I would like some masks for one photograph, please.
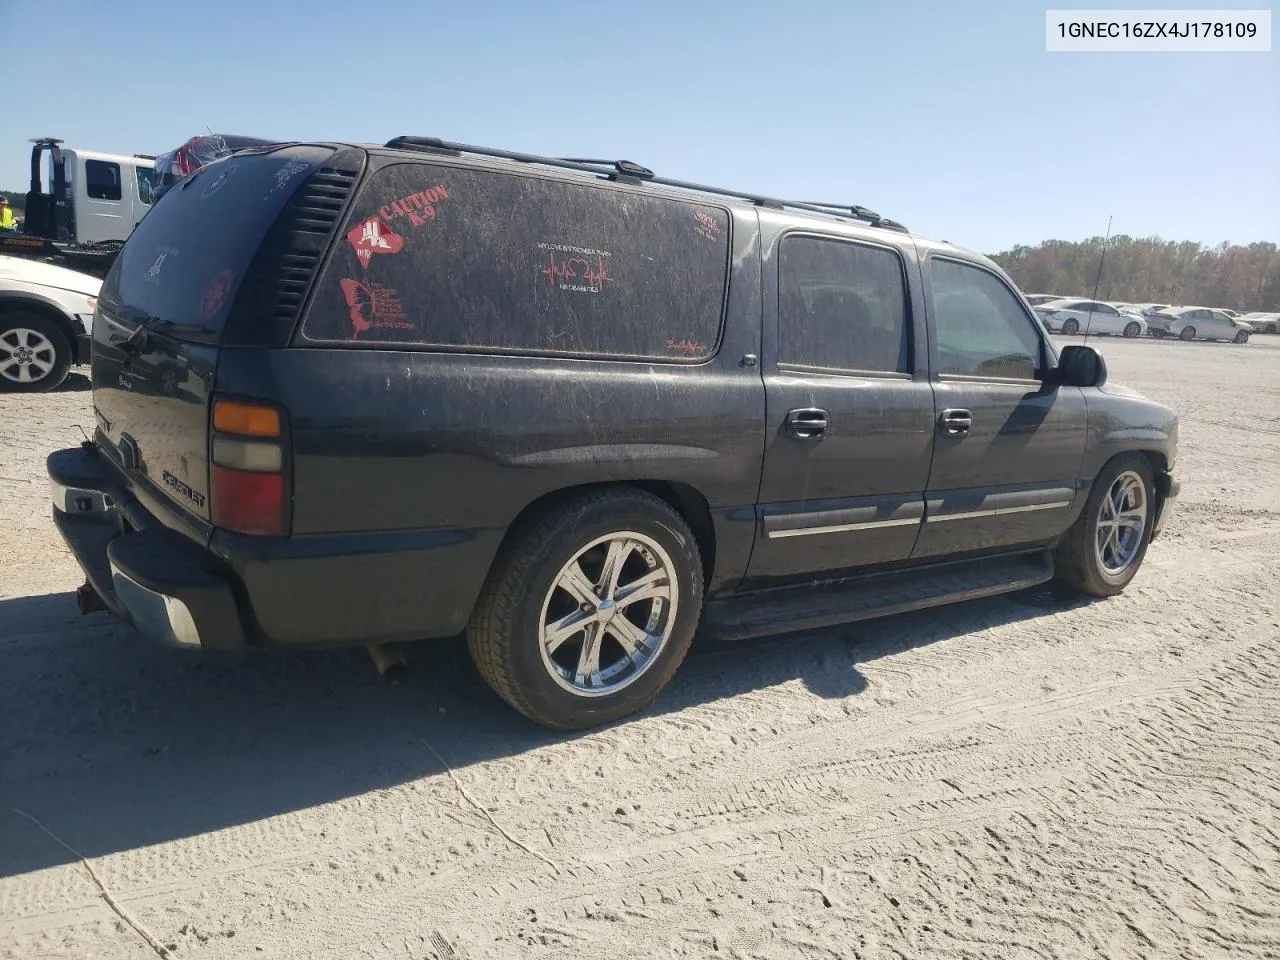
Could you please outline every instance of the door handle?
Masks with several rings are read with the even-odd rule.
[[[820,439],[828,428],[829,416],[826,410],[818,408],[798,408],[788,412],[786,422],[787,431],[792,436],[798,439]]]
[[[972,415],[970,410],[958,408],[943,409],[939,422],[940,428],[947,436],[964,436],[968,434],[972,425]]]

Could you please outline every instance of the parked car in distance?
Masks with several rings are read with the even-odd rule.
[[[1280,312],[1252,312],[1240,318],[1249,325],[1254,333],[1275,334],[1280,331]]]
[[[0,391],[23,392],[43,392],[54,389],[64,381],[72,365],[89,362],[91,323],[101,282],[98,278],[55,265],[19,257],[0,256]]]
[[[646,705],[677,671],[697,629],[727,637],[773,635],[1015,590],[1050,580],[1097,597],[1119,594],[1133,578],[1175,495],[1175,411],[1108,382],[1104,358],[1087,344],[1058,349],[1005,273],[983,255],[924,239],[862,207],[823,207],[667,180],[634,163],[559,160],[407,136],[380,146],[293,144],[221,159],[165,197],[132,235],[104,284],[94,324],[94,442],[49,456],[54,520],[87,576],[77,595],[83,610],[108,609],[154,639],[209,650],[367,645],[385,661],[387,642],[465,635],[481,676],[512,707],[549,728],[574,729],[614,720]],[[179,362],[183,379],[171,393],[134,370]]]
[[[1147,328],[1146,320],[1138,313],[1123,313],[1110,304],[1093,300],[1063,299],[1039,305],[1035,309],[1050,332],[1072,335],[1077,333],[1114,335],[1132,338],[1143,336]]]
[[[1168,308],[1148,318],[1150,331],[1154,337],[1176,337],[1183,340],[1226,340],[1242,344],[1247,342],[1252,329],[1247,322],[1229,317],[1226,312],[1219,309],[1193,306]]]

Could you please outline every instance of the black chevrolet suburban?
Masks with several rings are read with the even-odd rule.
[[[1014,284],[984,256],[924,239],[860,206],[795,203],[665,179],[634,163],[547,158],[405,136],[383,146],[269,145],[210,164],[173,189],[136,228],[104,283],[93,324],[93,440],[49,457],[55,521],[86,574],[81,610],[108,609],[158,640],[212,650],[364,645],[385,657],[388,643],[465,634],[481,675],[514,708],[549,728],[574,729],[618,718],[649,702],[678,669],[696,631],[738,637],[789,632],[1009,591],[1052,580],[1096,597],[1119,593],[1134,576],[1173,499],[1177,420],[1172,410],[1107,382],[1104,359],[1088,345],[1056,348]]]

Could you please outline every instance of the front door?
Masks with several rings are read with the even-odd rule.
[[[914,247],[894,241],[875,244],[804,234],[787,234],[774,246],[766,268],[766,332],[763,357],[767,404],[766,446],[758,511],[760,525],[746,583],[754,587],[840,576],[855,569],[908,559],[923,518],[923,495],[933,443],[933,400],[925,369],[922,300],[912,304],[905,281],[908,269],[916,270]]]
[[[1040,330],[1014,293],[997,274],[978,265],[936,256],[927,259],[924,270],[931,322],[931,345],[937,438],[926,493],[926,521],[912,557],[920,558],[1004,548],[1046,541],[1064,532],[1071,522],[1086,439],[1086,412],[1079,388],[1046,386],[1043,378],[1051,357]]]
[[[1213,310],[1207,310],[1208,319],[1205,325],[1205,335],[1212,338],[1227,340],[1233,339],[1238,331],[1231,317],[1221,311]]]

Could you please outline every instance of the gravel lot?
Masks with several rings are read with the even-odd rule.
[[[1065,602],[1042,590],[838,629],[741,645],[700,644],[658,704],[636,719],[582,736],[555,736],[533,728],[484,691],[457,644],[422,645],[409,683],[386,687],[360,652],[213,660],[147,646],[103,614],[78,617],[71,592],[82,580],[49,521],[42,458],[91,425],[90,395],[82,375],[51,396],[0,396],[0,932],[1,958],[287,957],[291,958],[916,957],[1280,957],[1280,337],[1258,337],[1250,345],[1100,340],[1114,378],[1180,410],[1182,499],[1127,593],[1108,602]]]

